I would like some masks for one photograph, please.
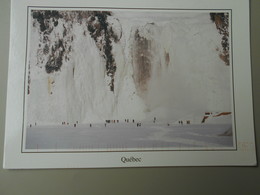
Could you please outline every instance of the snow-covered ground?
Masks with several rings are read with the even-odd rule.
[[[141,123],[141,126],[137,127],[137,123],[122,123],[104,124],[92,124],[78,125],[77,127],[69,126],[59,127],[61,126],[52,126],[40,127],[34,126],[27,129],[26,145],[25,148],[28,151],[63,151],[61,150],[69,151],[78,150],[89,151],[111,151],[148,150],[186,150],[184,149],[192,150],[226,148],[232,148],[233,144],[233,136],[223,136],[223,133],[227,131],[231,128],[231,124],[199,124],[195,125],[165,124],[158,124],[150,122],[152,123]]]

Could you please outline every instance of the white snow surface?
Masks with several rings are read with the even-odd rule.
[[[112,119],[122,120],[127,119],[134,119],[138,121],[150,121],[155,117],[160,121],[173,123],[181,119],[188,119],[199,123],[205,112],[231,112],[231,67],[226,65],[219,57],[219,50],[221,50],[221,37],[215,25],[210,19],[209,13],[154,12],[122,11],[113,10],[113,15],[107,18],[116,33],[122,36],[117,43],[113,42],[113,53],[117,67],[115,78],[115,91],[111,92],[108,86],[109,79],[105,72],[105,61],[93,39],[88,32],[86,25],[73,22],[69,34],[73,36],[72,49],[68,62],[64,60],[60,71],[47,74],[44,68],[47,59],[37,57],[37,53],[41,52],[38,48],[40,37],[39,31],[31,25],[29,29],[29,52],[30,74],[31,81],[30,86],[30,94],[26,96],[26,120],[28,125],[37,123],[38,126],[59,125],[64,121],[71,124],[77,121],[81,124],[103,124],[105,120]],[[147,91],[143,94],[138,93],[137,87],[133,79],[135,74],[133,56],[135,49],[135,41],[134,34],[138,28],[139,34],[151,42],[151,50],[152,54],[151,63],[152,72]],[[59,24],[48,37],[53,40],[62,35],[64,21],[59,18]],[[165,53],[169,54],[170,63],[166,62]],[[220,120],[216,123],[227,123]],[[87,32],[85,37],[83,31]],[[211,123],[215,123],[213,118]]]
[[[46,127],[35,126],[28,128],[27,139],[25,147],[27,151],[36,151],[40,152],[51,151],[53,152],[58,151],[130,151],[155,150],[209,150],[223,148],[229,149],[233,147],[233,140],[232,136],[223,136],[223,132],[227,131],[231,128],[231,124],[205,124],[181,125],[153,123],[143,123],[138,128],[136,123],[116,123],[104,125],[99,123],[100,124],[84,125],[79,125],[76,127],[66,125],[62,128],[55,126],[44,126]]]

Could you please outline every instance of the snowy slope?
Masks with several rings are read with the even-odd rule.
[[[231,68],[218,56],[222,49],[222,36],[216,27],[215,23],[211,21],[209,13],[192,13],[137,11],[114,11],[101,16],[91,12],[60,11],[59,15],[51,16],[43,22],[39,17],[32,17],[29,34],[30,38],[29,47],[28,83],[27,106],[27,125],[36,123],[42,125],[68,123],[99,123],[109,119],[123,120],[127,118],[139,120],[152,120],[155,116],[158,120],[174,122],[189,116],[189,118],[202,118],[205,112],[216,112],[231,111],[231,87],[230,82]],[[49,71],[45,68],[48,63],[57,66],[55,70]],[[95,27],[101,31],[94,31],[90,27]]]

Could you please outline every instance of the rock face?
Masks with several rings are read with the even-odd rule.
[[[226,65],[230,65],[230,61],[229,48],[230,48],[229,43],[229,15],[226,13],[210,13],[211,20],[215,23],[217,30],[218,28],[219,33],[222,37],[221,43],[222,47],[221,52],[220,50],[219,56],[225,63]]]
[[[48,59],[45,65],[46,73],[52,73],[60,70],[64,60],[69,60],[69,55],[71,51],[72,47],[72,43],[74,38],[71,32],[73,29],[73,24],[78,23],[82,26],[87,27],[88,32],[84,31],[83,35],[86,36],[86,33],[90,34],[94,40],[98,49],[100,50],[100,55],[104,58],[105,62],[106,72],[107,76],[109,76],[111,80],[109,84],[111,91],[114,91],[114,78],[116,70],[116,65],[115,60],[113,56],[112,49],[112,42],[118,42],[119,38],[117,34],[113,31],[113,26],[107,22],[107,17],[111,16],[111,12],[105,11],[88,11],[90,12],[78,11],[65,12],[63,11],[32,11],[32,16],[35,27],[37,22],[39,26],[39,31],[41,38],[40,43],[41,52],[38,56],[39,60],[42,54],[47,56]],[[60,27],[58,25],[60,21],[62,24],[63,30],[64,31],[60,34],[54,32]],[[51,34],[55,34],[55,40],[50,40]]]
[[[103,11],[105,12],[98,11],[94,11],[91,15],[91,16],[87,18],[87,27],[89,32],[91,36],[95,41],[97,46],[101,53],[101,54],[105,60],[106,71],[107,77],[108,75],[111,79],[111,80],[109,84],[110,88],[111,91],[114,92],[114,79],[116,71],[116,65],[114,57],[112,51],[113,48],[112,43],[117,43],[119,40],[119,35],[116,34],[113,30],[113,28],[111,24],[107,21],[107,17],[111,16],[111,12]]]
[[[135,12],[115,10],[111,11],[41,10],[31,10],[29,33],[29,62],[27,66],[27,123],[50,124],[60,124],[65,121],[71,123],[78,121],[82,123],[93,122],[101,122],[112,118],[117,119],[134,118],[138,120],[148,120],[155,117],[169,121],[176,121],[186,115],[200,115],[209,111],[216,112],[227,111],[231,110],[230,93],[230,70],[229,51],[229,13],[185,13],[165,12],[159,13],[151,11]]]

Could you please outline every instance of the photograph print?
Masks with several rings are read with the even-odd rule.
[[[83,8],[79,9],[57,8],[29,7],[28,12],[27,43],[27,57],[26,62],[23,141],[23,152],[64,152],[123,151],[200,150],[232,150],[236,147],[233,105],[232,73],[231,10],[173,10],[143,9],[97,9]]]

